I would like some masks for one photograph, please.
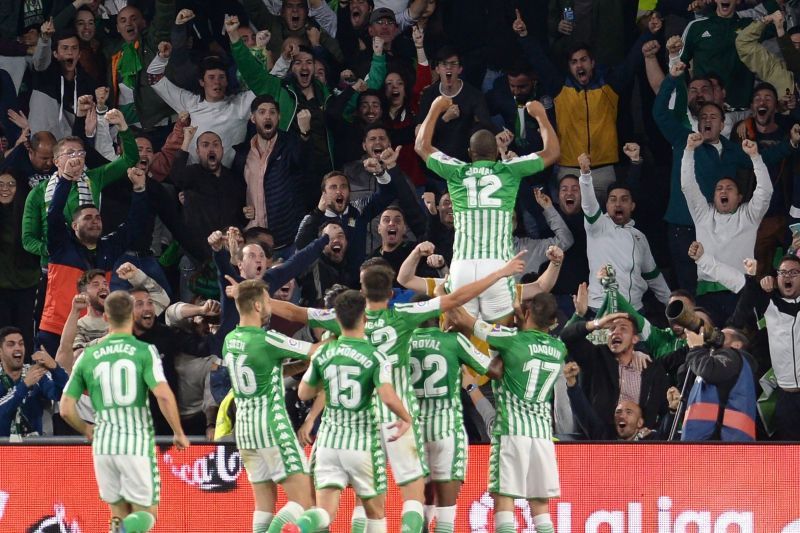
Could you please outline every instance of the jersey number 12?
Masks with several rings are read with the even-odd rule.
[[[483,176],[479,179],[474,176],[466,178],[462,181],[467,190],[467,199],[468,207],[473,208],[500,208],[502,203],[500,199],[492,197],[495,192],[501,188],[502,184],[498,176],[491,174]]]

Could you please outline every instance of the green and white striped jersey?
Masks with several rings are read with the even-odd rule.
[[[450,157],[440,152],[434,152],[426,161],[427,167],[446,180],[453,206],[455,233],[453,249],[453,260],[488,259],[510,260],[514,255],[512,236],[512,216],[520,183],[523,178],[544,170],[544,162],[536,153],[503,161],[480,161],[469,164]]]
[[[419,404],[419,423],[425,443],[439,440],[463,430],[462,404],[460,395],[461,363],[465,364],[480,374],[485,374],[491,359],[481,352],[461,333],[446,333],[437,328],[422,328],[414,331],[410,340],[411,382]]]
[[[94,435],[92,446],[94,455],[117,455],[154,456],[154,435],[152,419],[149,407],[148,390],[167,380],[164,375],[159,353],[153,345],[140,341],[131,335],[115,333],[96,344],[87,347],[75,364],[64,393],[77,400],[87,390],[93,407],[96,412]]]
[[[396,304],[393,308],[378,310],[365,310],[367,320],[365,330],[367,338],[373,346],[386,356],[393,367],[392,382],[394,389],[413,418],[417,415],[418,409],[416,399],[409,378],[410,361],[409,350],[409,341],[413,330],[426,320],[437,317],[441,314],[439,297],[427,301],[403,304]],[[323,328],[336,334],[340,335],[340,327],[336,319],[335,310],[308,309],[309,326]],[[375,402],[378,406],[379,420],[383,423],[396,421],[396,416],[380,402],[376,396]]]
[[[371,451],[379,437],[375,416],[373,398],[377,396],[374,390],[383,384],[391,384],[392,367],[386,356],[378,351],[365,339],[342,337],[320,347],[313,357],[311,364],[302,379],[314,388],[322,384],[326,394],[326,404],[317,438],[317,445],[337,449]]]
[[[474,328],[476,336],[486,340],[490,346],[498,351],[504,362],[504,372],[501,380],[492,382],[497,410],[493,433],[497,435],[515,435],[552,440],[552,425],[551,404],[555,382],[562,369],[567,352],[563,342],[545,332],[534,330],[521,330],[492,325],[479,320]]]
[[[291,338],[274,331],[265,331],[261,328],[238,326],[224,338],[224,363],[230,375],[237,410],[235,432],[238,449],[258,449],[289,444],[296,438],[285,406],[282,362],[287,359],[308,359],[312,344]]]

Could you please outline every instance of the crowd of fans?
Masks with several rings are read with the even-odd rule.
[[[106,334],[102,303],[111,290],[128,288],[135,299],[135,336],[158,347],[187,434],[212,435],[219,403],[229,388],[221,361],[221,341],[239,320],[225,287],[235,280],[264,278],[273,298],[324,308],[343,287],[357,288],[363,261],[384,262],[398,273],[394,301],[409,301],[415,289],[433,290],[419,279],[444,278],[453,253],[453,205],[443,182],[414,151],[416,130],[439,94],[453,101],[438,123],[433,144],[450,157],[469,161],[469,137],[481,128],[496,135],[499,158],[512,158],[544,149],[537,122],[524,109],[529,100],[541,101],[556,129],[561,146],[559,164],[525,180],[518,191],[515,228],[517,250],[527,249],[525,284],[546,270],[550,244],[565,250],[559,278],[543,283],[558,300],[569,358],[555,398],[556,432],[564,437],[631,440],[668,437],[695,380],[715,384],[720,404],[744,402],[745,433],[759,439],[800,440],[800,224],[800,114],[795,76],[800,70],[800,24],[796,6],[783,0],[741,3],[734,0],[599,2],[590,0],[476,1],[434,0],[24,0],[0,5],[0,435],[69,434],[53,406],[81,349]],[[493,417],[491,390],[464,373],[466,425],[473,442],[487,441]],[[665,306],[675,304],[703,319],[705,337],[665,317]],[[316,340],[321,332],[274,316],[268,327],[292,336]],[[289,394],[289,407],[303,438],[310,434],[306,405]],[[718,414],[724,439],[729,409]],[[715,325],[718,344],[707,349]],[[156,431],[170,432],[162,418]]]

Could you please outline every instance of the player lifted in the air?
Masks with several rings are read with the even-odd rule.
[[[536,101],[526,103],[527,112],[538,121],[545,148],[541,152],[498,162],[498,146],[494,135],[489,130],[479,130],[470,137],[469,153],[473,163],[466,163],[450,157],[436,149],[432,144],[436,122],[452,103],[450,98],[439,96],[434,101],[417,135],[415,149],[430,169],[445,179],[453,205],[455,236],[448,289],[452,290],[478,279],[497,269],[514,255],[512,236],[512,216],[520,183],[523,178],[539,172],[556,161],[560,154],[558,139],[542,105]],[[469,312],[488,321],[496,322],[513,314],[514,279],[502,279],[466,306]]]
[[[266,284],[261,280],[247,280],[237,285],[235,301],[240,317],[240,324],[225,338],[223,351],[224,363],[230,375],[236,407],[236,441],[254,494],[253,533],[279,533],[283,525],[295,521],[312,503],[312,488],[306,456],[295,435],[285,407],[283,372],[283,360],[308,359],[309,355],[317,346],[287,337],[274,331],[264,331],[261,325],[267,322],[271,314],[271,303]],[[281,484],[289,501],[273,518],[276,490],[275,484]]]
[[[392,382],[405,407],[415,417],[417,413],[416,399],[410,384],[409,340],[413,330],[426,320],[437,317],[442,313],[460,306],[474,298],[497,281],[521,271],[524,263],[516,257],[488,275],[453,292],[425,302],[398,304],[390,309],[389,304],[393,294],[392,286],[394,275],[392,269],[382,266],[370,266],[362,269],[360,276],[362,290],[367,302],[365,331],[369,341],[385,355],[393,367]],[[395,417],[385,405],[378,403],[381,438],[392,469],[393,476],[400,489],[404,501],[402,520],[404,532],[417,533],[422,531],[424,520],[424,478],[429,474],[422,458],[424,454],[420,432],[415,419],[410,430],[396,441],[388,441],[392,433],[387,426],[394,422]],[[306,323],[313,327],[320,327],[339,335],[340,331],[335,311],[302,308],[286,302],[273,301],[273,314],[295,322]]]
[[[365,298],[358,291],[348,290],[338,296],[335,302],[336,319],[340,329],[339,339],[322,346],[314,355],[311,365],[303,377],[298,393],[301,400],[312,400],[323,387],[325,392],[325,408],[314,449],[313,458],[317,508],[306,512],[297,522],[296,526],[285,526],[284,532],[312,533],[327,528],[335,518],[342,490],[350,484],[363,503],[367,518],[366,531],[385,532],[386,459],[381,445],[380,428],[373,411],[373,397],[377,394],[383,406],[398,419],[386,427],[392,433],[387,440],[394,441],[407,432],[411,425],[411,417],[392,386],[392,366],[386,355],[377,350],[365,337]]]
[[[492,433],[489,467],[489,490],[495,501],[495,532],[500,533],[516,532],[514,518],[514,499],[525,499],[529,501],[533,520],[537,533],[553,533],[553,525],[549,513],[548,499],[560,496],[559,479],[554,446],[552,440],[552,424],[551,405],[554,385],[563,366],[567,351],[563,342],[548,333],[556,323],[557,304],[554,297],[548,293],[541,293],[523,302],[516,318],[519,329],[492,325],[469,316],[463,309],[447,315],[460,327],[487,341],[499,354],[491,363],[493,370],[502,365],[502,377],[493,383],[497,411]]]
[[[105,299],[104,316],[109,325],[109,335],[96,345],[88,346],[76,362],[60,403],[60,415],[75,429],[92,441],[95,473],[101,499],[109,504],[112,516],[111,532],[143,533],[152,529],[155,523],[160,492],[160,479],[155,451],[155,439],[147,392],[151,390],[174,434],[174,444],[180,450],[190,446],[182,428],[175,398],[165,378],[157,348],[138,340],[132,335],[134,299],[125,291],[114,291]],[[86,423],[77,414],[75,403],[87,389],[96,414],[94,426]]]
[[[491,359],[481,352],[461,333],[441,331],[437,319],[430,319],[413,332],[410,341],[411,383],[419,404],[418,422],[423,438],[426,462],[430,471],[430,477],[436,502],[436,533],[451,533],[455,531],[456,504],[460,489],[465,477],[468,461],[468,444],[463,422],[461,396],[461,365],[464,364],[479,374],[486,374]],[[429,297],[417,294],[411,301],[426,301]],[[430,522],[431,517],[426,516],[426,521]]]

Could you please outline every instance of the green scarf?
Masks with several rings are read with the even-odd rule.
[[[121,56],[117,66],[119,74],[123,84],[132,89],[136,87],[136,77],[143,67],[139,56],[137,43],[132,42],[130,43],[124,43],[121,50]]]

